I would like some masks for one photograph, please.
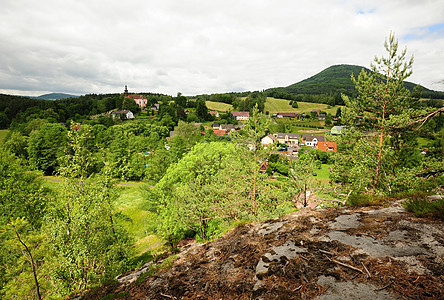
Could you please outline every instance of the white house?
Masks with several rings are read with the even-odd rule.
[[[261,142],[263,146],[266,146],[271,145],[277,140],[276,137],[270,134],[267,135],[263,138],[262,138]]]
[[[251,113],[247,112],[231,112],[231,113],[235,119],[239,121],[244,120],[249,120],[249,114]]]
[[[305,144],[307,146],[312,147],[316,147],[319,141],[320,142],[325,142],[325,137],[320,135],[302,135],[302,140]]]
[[[114,111],[110,111],[110,113],[109,113],[113,118],[113,119],[117,118],[121,118],[121,114],[122,115],[126,116],[123,118],[128,119],[133,119],[135,118],[132,112],[128,110],[116,110]]]

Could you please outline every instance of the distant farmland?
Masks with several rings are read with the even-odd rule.
[[[290,104],[289,100],[282,99],[278,99],[267,97],[265,104],[265,111],[267,111],[271,114],[282,112],[299,112],[297,113],[305,112],[309,112],[313,109],[319,109],[326,112],[335,115],[336,111],[339,106],[330,107],[326,104],[313,103],[305,102],[298,102],[298,108],[293,108]]]
[[[206,104],[209,110],[213,110],[221,112],[224,112],[229,110],[233,110],[233,106],[229,104],[225,103],[219,102],[206,101]]]
[[[268,97],[265,103],[265,107],[264,111],[267,111],[271,114],[282,112],[296,112],[300,113],[305,112],[309,112],[313,109],[319,109],[326,112],[335,115],[336,111],[339,106],[330,107],[326,104],[313,103],[307,102],[298,102],[298,108],[293,108],[290,104],[290,100],[271,98],[273,97]],[[215,110],[220,112],[224,112],[229,110],[233,110],[233,106],[229,104],[218,102],[206,101],[206,104],[209,110]]]

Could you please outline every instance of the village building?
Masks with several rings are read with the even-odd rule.
[[[214,110],[210,110],[212,111],[209,111],[209,114],[217,118],[219,118],[219,112]]]
[[[155,103],[156,104],[152,104],[150,107],[151,110],[157,110],[155,111],[159,110],[160,106],[159,104]]]
[[[240,121],[245,120],[249,120],[249,114],[251,113],[247,112],[231,112],[231,113],[236,120]]]
[[[317,147],[319,141],[320,142],[325,142],[325,137],[320,135],[302,135],[302,141],[306,146],[311,147]]]
[[[274,133],[273,136],[275,136],[278,142],[282,144],[285,144],[290,146],[294,145],[298,145],[299,139],[299,134],[295,133]]]
[[[324,151],[331,152],[337,152],[337,144],[334,142],[318,142],[317,147],[319,150]]]
[[[286,113],[278,113],[275,115],[279,118],[295,118],[299,115],[298,114],[293,112],[290,112]]]
[[[262,173],[266,173],[266,171],[269,165],[267,161],[265,161],[260,165],[259,170],[259,172]]]
[[[319,116],[321,110],[319,109],[313,109],[312,108],[311,113],[316,113],[317,116]]]
[[[130,119],[134,119],[135,118],[132,112],[128,110],[114,110],[116,111],[111,111],[109,112],[110,116],[112,116],[113,119],[118,118]]]
[[[222,136],[226,134],[228,132],[225,130],[221,130],[215,129],[217,130],[213,130],[214,134],[216,134],[218,136]]]
[[[277,142],[277,138],[274,135],[270,134],[266,135],[266,136],[262,138],[261,143],[264,146],[272,145],[276,140]]]
[[[343,130],[346,127],[344,126],[333,126],[331,129],[330,133],[334,135],[341,135]]]
[[[232,132],[235,131],[235,126],[232,124],[220,124],[219,130],[224,130],[228,132]]]
[[[124,98],[128,98],[133,99],[136,103],[141,109],[146,107],[147,103],[148,100],[142,95],[129,94],[128,91],[127,87],[125,84],[124,97]]]

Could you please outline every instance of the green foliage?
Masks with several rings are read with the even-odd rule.
[[[252,112],[254,107],[258,107],[256,108],[260,111],[258,112],[264,112],[266,97],[264,94],[256,91],[251,93],[245,98],[237,98],[233,103],[233,107],[238,110],[241,111],[248,111]]]
[[[30,135],[28,152],[31,165],[49,175],[54,173],[58,165],[58,158],[62,155],[66,140],[66,129],[61,125],[53,123],[49,123],[42,126],[40,130]]]
[[[420,155],[415,142],[418,131],[414,131],[413,125],[425,111],[418,109],[418,98],[404,87],[404,81],[411,73],[413,59],[406,60],[406,50],[398,53],[398,42],[391,34],[385,45],[388,57],[375,58],[375,64],[372,64],[372,74],[363,70],[357,79],[352,78],[359,94],[357,98],[343,97],[347,107],[342,110],[343,121],[352,129],[342,135],[339,149],[332,179],[338,182],[350,183],[355,191],[372,188],[388,193],[410,188],[416,181],[413,171],[418,172],[425,162]]]
[[[351,206],[362,207],[377,205],[380,205],[382,202],[382,198],[379,196],[368,194],[357,192],[350,194],[349,198],[347,200],[346,204]]]
[[[131,252],[130,240],[126,231],[121,228],[113,216],[114,212],[112,203],[116,196],[116,192],[110,177],[110,169],[106,167],[102,175],[95,177],[87,177],[87,171],[91,158],[91,152],[84,146],[90,132],[86,127],[84,131],[70,131],[68,136],[69,140],[68,151],[61,162],[60,174],[65,178],[63,186],[58,196],[52,202],[46,218],[45,230],[47,234],[51,258],[50,265],[53,274],[54,292],[62,295],[70,292],[84,289],[93,284],[98,283],[121,272],[127,263]]]
[[[17,157],[26,158],[28,157],[28,150],[27,152],[29,138],[27,136],[23,136],[20,132],[16,131],[13,131],[9,136],[7,140],[3,143],[4,148],[8,150],[12,153],[16,155]]]
[[[5,298],[17,297],[22,298],[34,296],[36,291],[36,286],[32,270],[34,269],[39,278],[43,271],[38,269],[37,265],[42,265],[42,258],[45,252],[44,237],[40,232],[47,206],[48,190],[42,187],[38,174],[27,171],[21,161],[12,154],[0,148],[0,202],[0,240],[3,240],[0,244],[0,296],[4,295]],[[30,253],[34,257],[31,261]],[[28,252],[24,246],[28,247]]]
[[[404,207],[408,210],[413,212],[416,217],[432,217],[439,218],[444,220],[444,200],[443,198],[432,200],[427,198],[422,194],[415,195],[410,195],[407,200],[403,202]]]
[[[224,218],[225,214],[223,191],[219,185],[222,177],[228,181],[227,174],[231,171],[230,166],[234,166],[239,159],[236,155],[236,150],[233,144],[217,142],[198,144],[177,163],[172,165],[165,175],[155,187],[150,196],[150,208],[161,216],[162,220],[158,229],[162,236],[172,242],[183,237],[187,230],[197,230],[203,240],[207,240],[213,233],[208,231],[209,221],[215,218]]]

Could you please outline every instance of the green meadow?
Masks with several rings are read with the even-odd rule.
[[[328,113],[332,114],[336,114],[337,108],[343,106],[336,106],[332,107],[326,104],[315,103],[305,102],[298,102],[298,108],[293,108],[290,104],[290,100],[271,98],[273,97],[267,97],[265,104],[265,111],[267,111],[271,114],[282,112],[286,112],[309,113],[313,109],[319,109]]]
[[[209,110],[213,110],[221,112],[230,111],[228,110],[233,110],[233,106],[229,104],[220,102],[206,101],[206,104]]]
[[[0,143],[4,140],[9,132],[9,130],[7,129],[1,129],[0,132]]]
[[[151,213],[144,208],[143,182],[139,182],[131,181],[132,182],[118,183],[119,196],[113,203],[117,211],[116,219],[117,217],[119,219],[119,223],[123,225],[134,238],[135,244],[134,243],[137,255],[141,255],[150,249],[154,253],[162,248],[163,244],[161,240],[155,236],[148,234],[149,230],[150,222],[153,219]],[[54,191],[61,187],[63,179],[62,177],[52,176],[44,176],[44,185]]]

